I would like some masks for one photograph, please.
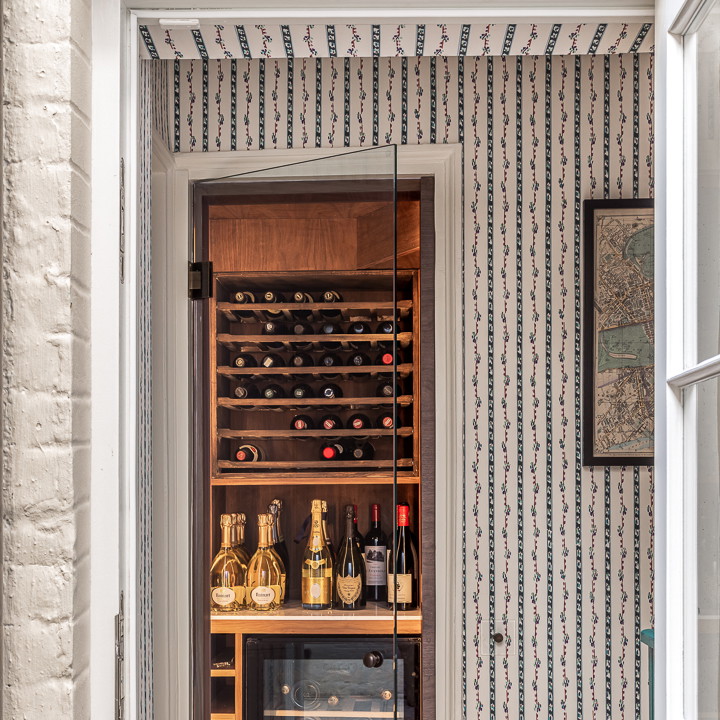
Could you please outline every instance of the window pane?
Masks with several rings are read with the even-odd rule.
[[[720,668],[720,484],[720,379],[715,378],[697,385],[697,537],[698,669],[698,718],[719,718]]]
[[[697,254],[698,258],[698,360],[702,361],[720,353],[720,88],[720,3],[716,2],[710,14],[703,23],[697,34],[698,44],[697,89],[698,113],[697,140],[698,188],[698,211],[697,220],[698,242]]]

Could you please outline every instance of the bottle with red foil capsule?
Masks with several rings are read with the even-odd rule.
[[[377,418],[376,423],[376,427],[382,429],[393,429],[395,426],[395,422],[392,413],[383,413]],[[398,419],[397,424],[399,428],[401,425]]]
[[[343,424],[341,420],[338,416],[334,415],[326,415],[321,418],[319,425],[321,429],[328,431],[343,429]]]
[[[409,506],[399,504],[396,509],[397,513],[397,532],[395,537],[394,548],[388,548],[387,579],[388,606],[399,611],[405,611],[415,609],[418,603],[418,572],[419,566],[415,544],[409,530]]]
[[[370,419],[366,416],[362,414],[354,414],[348,419],[347,424],[347,429],[357,430],[358,431],[368,429],[372,427]]]
[[[382,602],[387,600],[387,570],[386,565],[387,537],[381,528],[380,511],[380,504],[371,504],[371,526],[365,537],[364,548],[366,567],[367,599]]]
[[[291,425],[291,429],[298,430],[312,430],[315,426],[314,422],[312,418],[306,415],[298,415],[293,418]]]
[[[403,362],[400,353],[393,353],[393,350],[388,349],[380,353],[376,359],[376,365],[386,368],[388,370],[377,373],[381,377],[391,377],[393,373],[393,369],[396,364],[399,365]]]
[[[348,457],[348,450],[344,442],[337,439],[322,444],[320,450],[320,455],[323,460],[332,461],[337,461],[346,460]]]
[[[235,451],[235,460],[239,462],[257,462],[263,460],[263,455],[261,449],[257,446],[249,444],[243,444]]]

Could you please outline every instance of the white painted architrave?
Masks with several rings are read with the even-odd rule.
[[[347,153],[348,149],[272,150],[236,153],[191,153],[171,155],[163,149],[155,155],[153,207],[161,216],[153,222],[154,286],[154,324],[155,438],[159,442],[154,463],[156,490],[155,516],[156,538],[164,547],[155,547],[155,593],[164,599],[163,612],[156,627],[155,686],[156,718],[189,718],[190,678],[189,536],[191,379],[190,374],[190,306],[187,296],[187,269],[191,232],[191,185],[193,181],[280,166],[295,162]],[[436,283],[435,325],[436,341],[436,547],[442,549],[444,563],[436,566],[436,646],[437,720],[455,720],[462,717],[462,559],[463,427],[463,385],[462,294],[462,158],[460,145],[398,146],[398,175],[431,175],[435,177]]]

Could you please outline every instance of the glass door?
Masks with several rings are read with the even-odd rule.
[[[421,639],[419,534],[420,510],[418,360],[419,206],[411,192],[398,191],[395,146],[387,146],[196,183],[194,197],[194,255],[209,281],[209,297],[194,303],[193,563],[192,568],[194,718],[205,720],[256,720],[267,717],[375,717],[420,718],[417,688],[407,685],[407,677],[419,683],[420,671],[399,658],[399,637]],[[273,647],[268,658],[259,658],[256,648]],[[316,662],[290,662],[312,652]],[[262,677],[263,697],[258,696],[257,678]],[[388,577],[398,596],[388,595]]]

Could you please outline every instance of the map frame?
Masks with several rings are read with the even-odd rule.
[[[648,198],[636,199],[584,200],[582,318],[582,466],[608,465],[613,466],[652,465],[654,460],[654,283],[652,276],[654,257],[654,201]],[[623,239],[628,241],[621,252],[615,252]],[[623,292],[614,292],[606,306],[608,294],[619,287]],[[599,253],[599,243],[604,245]]]

